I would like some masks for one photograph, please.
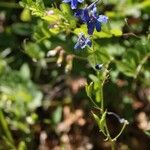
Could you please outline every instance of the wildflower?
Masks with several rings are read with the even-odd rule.
[[[80,33],[78,39],[77,43],[75,44],[74,49],[80,49],[81,48],[82,49],[86,47],[86,46],[90,46],[91,48],[92,43],[88,37],[85,37],[83,33]]]
[[[129,124],[129,122],[123,118],[120,118],[116,113],[112,112],[107,112],[108,115],[112,115],[118,119],[118,120],[121,124],[126,123],[124,124]]]
[[[78,11],[75,14],[75,16],[79,18],[82,21],[87,24],[88,32],[89,35],[92,35],[94,31],[95,27],[98,32],[101,31],[101,23],[107,23],[108,17],[103,15],[98,15],[97,12],[96,4],[94,4],[98,1],[95,2],[89,6],[83,9],[76,10]]]
[[[85,0],[63,0],[64,3],[71,3],[71,7],[72,9],[76,9],[79,1],[79,3],[81,3]]]

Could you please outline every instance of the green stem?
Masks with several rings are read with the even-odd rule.
[[[111,137],[106,123],[105,122],[105,127],[108,141],[110,142],[111,146],[111,150],[115,150],[115,142]]]
[[[39,78],[42,68],[40,64],[38,64],[35,71],[35,80],[39,80],[37,79]]]
[[[141,61],[141,62],[138,66],[136,70],[136,73],[134,78],[136,79],[142,68],[142,67],[147,60],[150,56],[150,55],[146,55]]]
[[[123,126],[119,133],[116,137],[112,139],[112,141],[116,141],[119,136],[121,135],[125,128],[128,123],[127,121],[126,121]]]
[[[101,102],[101,109],[103,113],[104,111],[104,107],[103,94],[103,88],[102,86],[100,90]]]
[[[102,111],[103,114],[104,111],[104,105],[103,92],[103,83],[100,78],[101,74],[100,76],[100,72],[98,72],[97,75],[99,80],[100,88],[100,94],[99,92],[100,96],[100,107]]]
[[[46,35],[47,36],[45,36],[40,39],[35,42],[38,43],[39,43],[48,38],[50,37]]]
[[[91,97],[90,99],[91,101],[95,107],[95,108],[99,109],[99,107],[94,101]]]
[[[8,124],[5,117],[4,116],[3,112],[2,111],[1,109],[0,112],[0,128],[1,126],[3,133],[4,131],[5,136],[9,142],[10,143],[13,145],[14,145],[14,141],[10,130],[8,126]]]
[[[111,145],[111,149],[114,150],[115,150],[115,143],[116,142],[112,141],[112,138],[110,141]]]

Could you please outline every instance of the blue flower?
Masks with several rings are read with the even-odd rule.
[[[87,46],[90,46],[91,48],[92,43],[88,37],[85,37],[83,33],[80,33],[78,37],[77,43],[75,44],[74,49],[83,49]]]
[[[71,3],[71,7],[72,9],[76,9],[79,1],[79,3],[81,3],[85,0],[63,0],[64,3]]]
[[[92,35],[94,31],[95,27],[98,32],[101,31],[101,23],[107,23],[108,17],[103,15],[98,15],[97,12],[96,4],[95,4],[97,1],[93,3],[89,6],[83,9],[80,9],[76,11],[75,16],[79,18],[82,21],[87,24],[88,32],[89,35]]]

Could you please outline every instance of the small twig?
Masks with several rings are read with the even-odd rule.
[[[139,39],[142,39],[134,33],[132,32],[128,32],[130,33],[123,33],[122,36],[133,36]]]

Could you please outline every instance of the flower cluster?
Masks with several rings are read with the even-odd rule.
[[[72,9],[76,9],[79,1],[79,3],[81,3],[85,0],[63,0],[64,3],[71,3],[71,7]]]
[[[77,43],[75,44],[74,49],[80,49],[81,48],[82,49],[86,47],[87,45],[90,46],[92,45],[92,43],[88,37],[85,37],[83,33],[80,33],[78,39]]]
[[[87,24],[88,32],[89,35],[92,35],[94,31],[95,27],[98,32],[101,31],[101,23],[107,23],[108,17],[103,15],[98,15],[97,12],[96,4],[95,4],[93,5],[92,5],[83,9],[76,10],[78,11],[75,14],[75,16],[79,18],[79,19]]]
[[[83,23],[86,23],[88,31],[88,34],[91,35],[92,35],[95,29],[96,29],[97,32],[100,32],[101,30],[101,24],[103,23],[107,23],[108,17],[103,15],[98,15],[97,10],[96,3],[99,1],[97,0],[87,7],[82,9],[77,9],[75,13],[75,16],[80,19]],[[87,46],[91,46],[92,44],[89,38],[84,37],[84,36],[82,33],[80,36],[79,34],[79,38],[77,42],[77,43],[74,48],[76,49],[80,48],[82,49],[86,47]],[[79,3],[81,3],[85,0],[64,0],[62,1],[66,3],[70,2],[71,3],[71,7],[72,9],[76,9],[79,1]]]

